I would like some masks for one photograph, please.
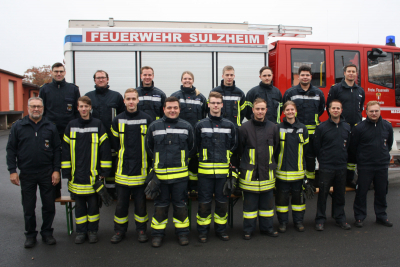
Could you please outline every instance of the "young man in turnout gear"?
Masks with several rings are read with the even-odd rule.
[[[280,124],[280,119],[282,103],[282,95],[279,89],[272,85],[273,77],[273,73],[271,67],[265,66],[260,69],[259,73],[260,83],[247,92],[246,97],[247,113],[246,117],[249,121],[251,119],[252,111],[252,104],[256,98],[260,98],[265,99],[269,108],[266,115],[268,120],[277,124]]]
[[[366,202],[367,193],[370,185],[373,181],[375,191],[374,198],[374,207],[376,218],[376,222],[385,226],[392,227],[393,223],[387,219],[387,215],[386,211],[387,205],[386,196],[388,192],[388,170],[390,159],[390,152],[393,142],[393,129],[391,123],[383,119],[380,115],[380,105],[378,101],[369,101],[366,106],[367,118],[355,126],[352,131],[351,135],[350,154],[351,160],[357,164],[358,178],[356,188],[356,194],[353,207],[356,227],[363,227],[363,222],[367,215]]]
[[[346,121],[352,128],[358,123],[362,121],[362,115],[363,107],[365,99],[365,94],[364,89],[355,83],[357,76],[357,66],[353,64],[349,64],[344,67],[344,79],[339,83],[333,85],[330,90],[328,96],[326,104],[327,111],[329,115],[329,106],[332,100],[336,99],[340,101],[343,106],[343,116]],[[354,178],[355,168],[355,164],[351,162],[348,162],[347,167],[347,177],[346,182],[348,186],[355,187],[355,184],[352,182]]]
[[[151,117],[147,114],[136,109],[139,102],[138,94],[136,89],[130,88],[125,91],[124,98],[124,102],[126,106],[126,111],[114,118],[112,124],[111,129],[113,142],[111,142],[115,151],[118,153],[118,162],[115,177],[117,196],[117,205],[114,218],[114,228],[115,234],[111,239],[111,243],[117,244],[124,238],[128,228],[128,213],[130,197],[134,198],[135,210],[134,216],[139,243],[147,242],[148,239],[146,234],[148,217],[146,206],[146,197],[144,191],[144,184],[148,171],[147,153],[145,147],[145,140],[148,127],[152,121]]]
[[[283,106],[283,112],[285,116],[282,123],[278,125],[280,140],[280,145],[279,154],[275,153],[275,159],[278,164],[276,172],[276,195],[275,200],[277,215],[279,223],[278,231],[282,233],[286,232],[287,225],[289,221],[289,200],[291,195],[292,216],[295,229],[300,232],[304,232],[304,227],[303,222],[306,206],[302,188],[305,177],[304,165],[305,165],[305,152],[308,148],[309,139],[308,136],[308,131],[305,125],[299,122],[295,115],[297,111],[294,101],[287,101]]]
[[[275,185],[275,174],[276,164],[274,156],[279,146],[279,134],[277,125],[266,119],[267,108],[267,104],[265,100],[258,98],[253,102],[253,114],[251,120],[244,123],[239,129],[239,145],[238,150],[241,157],[240,168],[240,178],[239,183],[240,187],[243,191],[243,213],[244,221],[243,225],[244,231],[243,238],[246,240],[252,239],[252,235],[256,228],[257,216],[259,220],[259,225],[261,233],[272,237],[277,237],[278,233],[273,228],[274,203],[273,192]]]
[[[207,100],[201,92],[193,86],[194,80],[194,76],[192,72],[188,71],[184,71],[182,74],[181,79],[182,84],[179,91],[173,93],[171,96],[177,97],[179,100],[181,108],[180,118],[190,123],[194,129],[197,122],[206,117],[207,108],[206,104]],[[198,179],[197,174],[198,164],[199,164],[197,155],[194,155],[189,162],[189,188],[188,188],[192,195],[196,195],[197,187],[197,181]]]
[[[188,174],[188,159],[196,153],[194,132],[192,126],[187,122],[179,118],[180,110],[179,100],[175,97],[168,97],[164,104],[164,117],[154,122],[149,126],[146,138],[146,148],[153,161],[153,167],[156,177],[151,182],[155,179],[157,180],[159,194],[154,201],[155,208],[151,225],[152,229],[152,246],[157,248],[161,246],[168,220],[168,210],[171,201],[173,206],[173,220],[175,224],[175,232],[178,236],[179,244],[183,246],[188,244],[189,223],[187,203],[188,196],[187,192]]]
[[[113,119],[116,115],[120,114],[125,111],[125,105],[122,97],[120,93],[109,89],[109,77],[108,73],[102,70],[97,70],[93,76],[95,84],[95,90],[91,91],[85,94],[92,100],[92,117],[100,120],[106,128],[107,136],[111,139],[111,124]],[[111,152],[112,154],[112,158],[113,166],[111,174],[110,172],[111,177],[105,177],[105,185],[110,195],[116,200],[115,178],[114,174],[116,170],[115,164],[117,160],[117,155],[116,151],[112,148]]]
[[[223,98],[221,94],[217,92],[210,92],[208,106],[210,110],[208,117],[198,122],[195,128],[196,140],[196,144],[199,158],[198,187],[198,198],[199,204],[197,218],[197,230],[199,234],[198,238],[199,242],[203,243],[207,242],[211,221],[211,210],[213,195],[215,196],[214,226],[217,237],[224,241],[228,241],[229,237],[227,233],[227,218],[228,198],[223,192],[224,185],[229,178],[229,171],[230,157],[237,147],[237,131],[235,125],[229,120],[222,118],[221,114],[221,110],[223,106]]]
[[[112,165],[109,140],[104,126],[99,119],[92,118],[90,114],[91,108],[91,101],[89,97],[83,96],[78,99],[78,109],[81,117],[70,122],[66,127],[64,136],[62,160],[61,164],[63,173],[63,178],[69,179],[68,186],[69,191],[75,194],[75,212],[76,228],[77,234],[75,240],[76,244],[84,243],[88,236],[90,244],[98,241],[97,234],[99,221],[100,217],[99,212],[98,196],[93,186],[98,178],[103,179],[109,175]]]
[[[24,215],[26,240],[24,244],[24,248],[31,248],[35,246],[37,233],[36,228],[36,218],[35,211],[37,195],[37,185],[39,187],[42,204],[42,217],[43,221],[40,233],[44,242],[49,245],[55,245],[56,241],[53,236],[53,230],[52,225],[55,214],[55,185],[60,182],[61,152],[59,135],[56,126],[45,117],[43,117],[43,102],[41,98],[33,97],[28,100],[28,111],[29,115],[17,121],[12,125],[6,149],[7,153],[7,164],[10,175],[10,182],[21,187],[22,202]],[[20,171],[20,175],[16,172],[17,166]]]
[[[61,63],[56,63],[52,65],[51,75],[52,77],[52,82],[44,84],[40,89],[39,96],[43,101],[44,109],[43,116],[47,118],[56,125],[58,131],[61,145],[63,139],[65,128],[70,121],[79,117],[79,113],[77,109],[77,101],[80,96],[79,88],[74,84],[65,82],[65,77],[66,73],[64,65]],[[61,188],[62,184],[61,182],[56,185],[55,190],[56,198],[61,197]]]
[[[316,128],[319,123],[319,117],[323,114],[325,106],[325,98],[323,92],[318,88],[312,85],[311,84],[312,76],[311,67],[304,65],[299,67],[298,73],[299,75],[299,84],[287,90],[283,97],[283,103],[289,100],[293,101],[296,105],[297,109],[297,119],[307,127],[309,136],[309,147],[313,146],[314,133]],[[308,149],[306,152],[306,175],[307,179],[315,179],[315,156],[312,149]]]
[[[165,93],[160,89],[154,86],[154,69],[148,66],[141,67],[140,74],[141,82],[139,87],[135,88],[138,92],[140,101],[138,105],[138,110],[144,111],[146,113],[151,116],[153,121],[157,120],[163,117],[163,108],[166,97]]]
[[[345,230],[350,230],[351,226],[346,223],[346,218],[344,208],[345,204],[346,170],[348,159],[348,150],[350,143],[350,126],[342,115],[342,105],[340,101],[335,99],[330,101],[329,108],[330,118],[318,126],[315,133],[314,144],[313,148],[319,163],[319,192],[318,197],[317,212],[315,220],[315,229],[323,232],[326,219],[326,204],[329,191],[331,186],[333,186],[332,202],[333,216],[338,226]]]

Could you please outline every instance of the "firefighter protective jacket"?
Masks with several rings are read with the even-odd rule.
[[[147,114],[138,110],[132,113],[126,111],[115,117],[112,123],[111,130],[114,141],[112,142],[114,150],[118,152],[118,160],[117,169],[115,175],[115,182],[124,186],[138,186],[143,185],[147,175],[148,170],[147,161],[147,153],[145,147],[145,142],[147,130],[148,127],[152,121],[151,117]]]
[[[279,89],[275,87],[271,84],[265,84],[261,82],[259,85],[254,87],[247,93],[246,98],[248,108],[247,109],[247,113],[246,117],[249,121],[253,113],[252,109],[255,99],[260,98],[266,100],[268,109],[266,115],[267,119],[275,123],[280,123],[280,118],[282,103],[282,95]]]
[[[176,92],[171,95],[178,98],[180,103],[180,109],[181,109],[179,117],[184,120],[190,123],[194,129],[197,122],[206,117],[207,105],[207,101],[203,94],[196,95],[195,87],[190,88],[186,88],[181,85],[181,90]]]
[[[39,97],[43,99],[44,109],[43,116],[47,117],[51,121],[55,123],[60,134],[64,132],[65,128],[70,121],[74,119],[79,117],[79,113],[77,109],[77,101],[80,96],[79,88],[74,84],[65,82],[65,79],[59,82],[54,80],[50,83],[45,83],[40,89],[39,93]]]
[[[60,138],[55,124],[49,121],[47,118],[43,117],[36,131],[32,125],[34,122],[30,121],[29,116],[26,116],[22,119],[17,121],[12,125],[6,149],[7,153],[7,162],[9,173],[16,173],[17,166],[23,173],[30,174],[38,173],[39,170],[42,171],[51,169],[59,172],[61,167],[61,157]]]
[[[390,160],[390,156],[389,152],[391,151],[393,142],[393,129],[391,123],[385,120],[380,117],[377,122],[373,122],[367,117],[366,119],[358,124],[353,128],[351,133],[350,154],[350,161],[356,163],[358,169],[363,169],[370,170],[375,169],[388,168]]]
[[[362,115],[363,107],[365,99],[365,93],[363,88],[359,86],[355,83],[352,87],[348,86],[344,79],[340,83],[334,84],[331,88],[329,92],[326,104],[326,109],[329,115],[329,105],[331,101],[336,99],[341,101],[343,109],[343,113],[342,114],[346,121],[348,123],[352,126],[362,121]]]
[[[196,145],[198,153],[199,162],[198,175],[199,178],[228,178],[229,170],[230,157],[237,147],[237,132],[235,125],[230,121],[221,117],[216,117],[209,114],[208,117],[197,123],[195,128],[196,140]]]
[[[163,118],[151,123],[148,129],[146,137],[146,147],[147,151],[153,160],[153,167],[156,174],[161,183],[171,184],[188,180],[188,164],[189,158],[195,154],[195,142],[194,131],[191,125],[187,122],[179,118],[173,119],[169,118],[164,115]]]
[[[236,127],[242,126],[241,124],[246,115],[247,111],[246,106],[247,105],[245,95],[242,90],[235,86],[235,81],[232,86],[224,86],[224,80],[221,80],[221,85],[211,90],[221,93],[223,97],[223,107],[221,111],[223,117],[233,122]],[[209,109],[206,110],[209,112]]]
[[[164,92],[158,88],[154,86],[154,82],[152,82],[152,86],[148,87],[143,87],[142,81],[140,87],[136,88],[137,92],[138,90],[139,100],[138,109],[145,112],[151,117],[153,121],[157,120],[163,117],[163,107],[166,97]]]
[[[348,151],[350,143],[350,126],[345,120],[342,115],[338,124],[337,124],[329,118],[328,120],[320,124],[317,128],[315,132],[314,142],[313,144],[314,148],[309,148],[314,150],[315,154],[318,159],[320,169],[330,169],[334,170],[345,169],[347,168],[348,158]]]
[[[304,165],[305,167],[305,152],[307,151],[309,142],[308,131],[305,125],[299,122],[300,121],[296,118],[293,124],[288,123],[286,118],[283,118],[283,122],[278,125],[279,135],[280,139],[279,154],[276,152],[275,157],[277,163],[276,178],[289,182],[303,179],[305,174]]]
[[[61,163],[63,178],[69,178],[68,187],[70,192],[83,195],[96,193],[93,186],[98,175],[106,177],[110,174],[112,165],[111,158],[111,150],[105,127],[99,119],[93,118],[86,120],[79,118],[70,122],[65,130],[63,146],[62,161]]]
[[[325,103],[325,98],[323,92],[318,88],[310,84],[309,90],[305,91],[302,89],[300,84],[297,85],[291,88],[286,91],[283,97],[283,103],[289,100],[293,101],[296,105],[297,111],[297,117],[301,123],[303,123],[307,128],[309,134],[314,134],[316,127],[319,123],[319,117],[324,113]]]
[[[279,134],[277,125],[265,118],[263,122],[256,121],[253,114],[251,120],[244,123],[239,129],[239,155],[241,155],[240,170],[240,177],[239,184],[242,190],[255,193],[268,191],[275,187],[275,178],[274,173],[277,165],[274,156],[279,146]]]

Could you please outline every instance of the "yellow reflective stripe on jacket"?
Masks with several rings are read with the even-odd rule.
[[[305,172],[304,170],[298,171],[288,171],[276,170],[276,178],[277,178],[281,180],[292,181],[304,179]]]
[[[159,180],[167,180],[183,178],[188,177],[188,168],[186,165],[185,167],[171,168],[154,168],[156,174]]]
[[[315,130],[317,125],[305,125],[308,130],[308,134],[311,135],[315,133]]]
[[[91,194],[95,193],[95,191],[92,184],[76,184],[71,181],[69,181],[68,184],[68,190],[76,194]],[[94,185],[94,177],[90,177],[91,183],[92,181]]]
[[[100,167],[103,168],[111,168],[112,166],[112,161],[100,161]]]
[[[306,140],[305,138],[303,145],[305,145],[309,143],[309,138],[307,138]]]
[[[284,152],[286,133],[287,132],[279,132],[280,136],[280,151],[279,155],[278,162],[277,170],[280,170],[282,167],[283,158]]]
[[[90,222],[94,222],[99,220],[100,219],[100,215],[98,214],[94,215],[88,215],[88,221]]]
[[[245,181],[251,181],[253,175],[253,171],[247,170],[245,176]]]
[[[302,211],[306,209],[306,205],[305,204],[299,205],[293,205],[292,203],[292,210],[295,211]]]
[[[153,217],[152,219],[151,228],[156,229],[165,229],[168,222],[168,219],[163,220],[165,221],[159,222]]]
[[[355,171],[356,168],[356,164],[352,163],[347,163],[347,170],[354,171]]]
[[[288,206],[276,206],[276,211],[280,213],[287,213],[289,210]]]
[[[71,161],[62,161],[61,164],[61,168],[71,168]]]
[[[147,129],[147,125],[141,125],[141,134],[142,132],[141,139],[141,146],[142,152],[141,150],[142,156],[142,165],[141,174],[143,175],[147,175],[147,152],[145,148],[145,144]]]
[[[255,165],[255,149],[249,149],[249,160],[250,158],[249,164]]]
[[[244,210],[243,215],[244,219],[252,219],[257,218],[258,211],[246,212]]]
[[[228,165],[230,163],[230,159],[233,153],[229,150],[227,150],[227,155],[226,153],[227,160]]]
[[[135,221],[142,223],[144,223],[148,221],[148,214],[147,214],[143,217],[139,216],[136,214],[134,214]]]
[[[227,222],[228,213],[226,213],[224,217],[220,217],[218,214],[214,213],[214,222],[218,224],[226,224]]]
[[[229,174],[229,168],[223,169],[212,169],[206,168],[208,169],[204,169],[200,167],[198,169],[198,173],[201,174],[211,174],[209,175],[218,174]]]
[[[181,150],[181,162],[182,166],[181,164],[182,167],[186,166],[185,159],[185,150]]]
[[[122,174],[123,166],[123,159],[125,151],[125,133],[124,135],[125,129],[125,123],[118,123],[120,144],[120,149],[118,153],[118,159],[117,170],[116,174]]]
[[[124,224],[128,222],[128,216],[121,218],[120,218],[116,216],[114,216],[114,222],[118,223],[119,224]]]
[[[279,103],[277,110],[277,123],[279,124],[280,123],[281,109],[283,105],[283,103]]]
[[[203,150],[203,159],[204,161],[208,160],[207,150],[205,147]]]
[[[306,170],[305,169],[305,174],[308,179],[315,179],[315,172],[310,172]]]
[[[176,228],[184,228],[189,227],[189,219],[188,217],[183,221],[181,221],[175,218],[173,218],[173,222],[174,222]]]
[[[63,139],[66,143],[70,144],[70,140],[64,133]]]
[[[257,192],[270,190],[274,188],[275,186],[275,179],[271,180],[259,181],[247,181],[241,178],[239,180],[239,186],[244,190],[252,191]]]
[[[103,183],[102,185],[98,187],[95,191],[98,192],[104,188],[104,187]]]
[[[315,114],[315,125],[319,125],[319,115],[317,114]]]
[[[189,179],[193,181],[197,181],[198,179],[197,174],[194,173],[190,171],[188,171],[189,177]]]
[[[97,133],[92,133],[92,137],[91,154],[91,172],[92,176],[96,176],[98,174],[97,171],[97,158],[99,141]]]
[[[87,222],[88,220],[88,219],[87,215],[80,217],[75,219],[77,225],[78,224],[82,224]]]
[[[145,181],[147,175],[129,176],[128,175],[116,174],[115,177],[115,182],[119,184],[130,186],[132,186],[143,185]]]
[[[100,138],[100,146],[104,141],[105,140],[108,138],[107,133],[104,133]]]
[[[273,150],[273,146],[269,146],[269,164],[272,164]]]
[[[303,170],[303,149],[304,141],[303,134],[299,134],[300,139],[301,143],[298,144],[298,170]]]
[[[154,167],[155,169],[158,168],[159,158],[159,152],[156,152],[155,154],[155,158]]]
[[[259,216],[264,217],[273,217],[274,215],[274,210],[259,210]]]
[[[200,217],[198,213],[197,215],[197,224],[200,225],[207,225],[211,224],[211,214],[209,215],[205,218]]]
[[[111,132],[113,135],[114,136],[118,138],[119,137],[119,133],[113,129],[112,125],[111,128]]]

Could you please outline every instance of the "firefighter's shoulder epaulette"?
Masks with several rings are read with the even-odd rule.
[[[389,121],[384,119],[382,120],[385,121],[389,123],[389,124],[393,124]]]
[[[43,87],[43,86],[48,84],[50,83],[45,83],[43,84],[39,87]]]
[[[19,119],[15,121],[11,124],[13,124],[17,122],[22,120],[23,119]]]

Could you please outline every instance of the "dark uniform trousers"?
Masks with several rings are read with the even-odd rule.
[[[175,233],[178,235],[185,235],[189,234],[189,223],[187,202],[188,200],[187,187],[188,181],[182,181],[184,182],[171,183],[173,184],[160,183],[160,189],[161,191],[158,197],[154,200],[154,204],[155,208],[151,226],[152,230],[151,236],[159,236],[163,237],[165,234],[165,230],[168,220],[168,212],[170,203],[172,202],[173,208],[173,221],[175,225]]]
[[[221,233],[226,232],[227,228],[226,226],[227,222],[227,211],[228,207],[227,196],[223,195],[223,189],[226,179],[222,178],[199,178],[198,183],[198,201],[199,203],[197,219],[197,231],[201,234],[208,234],[210,228],[211,220],[211,210],[213,195],[215,196],[214,228],[216,233]]]
[[[346,177],[347,170],[345,169],[334,170],[330,169],[319,169],[319,192],[318,197],[317,210],[315,222],[317,224],[321,224],[325,223],[326,219],[326,207],[327,199],[329,192],[331,186],[333,186],[332,202],[332,211],[334,219],[337,223],[341,223],[346,222],[346,218],[344,209],[345,205],[345,199]]]
[[[37,197],[37,186],[39,186],[40,194],[42,205],[42,219],[43,221],[40,234],[43,236],[49,236],[53,234],[52,224],[55,216],[55,190],[53,185],[51,176],[53,172],[51,169],[47,171],[34,174],[25,174],[21,172],[20,176],[21,191],[25,225],[25,233],[26,237],[36,237],[38,232],[36,230],[36,217],[35,212]]]
[[[363,170],[358,169],[358,177],[356,189],[356,194],[353,207],[355,219],[363,221],[367,215],[367,193],[372,182],[373,182],[375,191],[374,200],[374,208],[376,216],[376,219],[383,220],[387,219],[386,207],[387,208],[386,196],[388,191],[388,168],[383,168],[381,169],[367,170],[361,169]]]
[[[114,228],[115,232],[123,234],[127,232],[128,226],[128,212],[130,199],[131,195],[134,200],[135,211],[134,215],[135,219],[136,229],[137,232],[143,231],[146,232],[147,226],[148,216],[146,206],[146,197],[144,192],[145,186],[139,186],[129,187],[116,184],[116,190],[118,197],[114,220]]]
[[[99,213],[98,196],[97,194],[91,194],[85,195],[79,194],[75,194],[75,211],[76,229],[77,233],[98,232],[98,226],[100,217]]]
[[[280,224],[288,224],[289,220],[289,199],[291,193],[291,199],[292,215],[294,224],[302,223],[304,216],[306,207],[302,188],[303,180],[291,181],[293,182],[284,181],[280,179],[276,179],[276,193],[275,202],[277,213],[278,220]]]
[[[243,196],[244,200],[243,207],[244,219],[243,226],[244,232],[250,233],[254,232],[256,228],[257,216],[259,219],[259,223],[260,231],[273,231],[273,226],[274,204],[273,190],[263,191],[265,192],[254,193],[243,191]]]

